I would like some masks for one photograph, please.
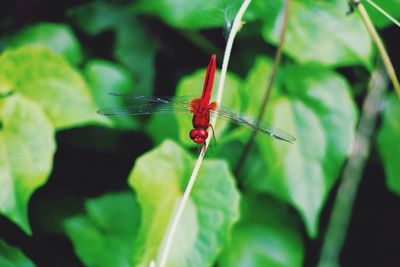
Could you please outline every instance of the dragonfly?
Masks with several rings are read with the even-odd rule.
[[[193,128],[189,134],[190,139],[200,145],[206,145],[206,141],[209,135],[207,130],[211,128],[214,138],[215,136],[213,127],[210,123],[210,116],[217,116],[228,120],[239,125],[244,125],[250,128],[280,140],[292,143],[296,140],[293,136],[280,129],[271,126],[247,114],[234,112],[225,107],[218,105],[217,102],[210,102],[216,68],[216,56],[212,55],[206,71],[203,89],[200,98],[195,98],[188,96],[165,97],[133,95],[125,93],[110,93],[112,96],[123,97],[132,101],[132,105],[106,108],[98,110],[99,114],[107,116],[140,115],[153,114],[155,113],[170,114],[182,113],[193,114],[192,121]]]

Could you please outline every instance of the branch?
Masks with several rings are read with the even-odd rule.
[[[181,201],[172,219],[171,224],[166,233],[165,238],[165,244],[159,249],[161,250],[160,255],[159,267],[165,267],[169,253],[176,230],[178,224],[181,218],[184,209],[186,205],[198,174],[200,168],[204,158],[205,153],[210,142],[211,134],[210,134],[207,140],[206,144],[203,148],[197,160],[186,188]],[[222,99],[223,92],[227,69],[228,64],[230,56],[232,49],[234,39],[237,33],[240,29],[242,25],[242,18],[244,13],[250,4],[251,0],[244,0],[234,20],[227,42],[225,50],[221,73],[218,86],[217,93],[217,97],[216,101],[219,105]],[[216,116],[211,119],[212,128],[213,126],[215,129],[216,121]]]
[[[386,50],[381,39],[378,34],[365,8],[363,4],[362,3],[358,3],[358,9],[360,13],[362,19],[372,39],[376,45],[381,56],[388,75],[390,78],[397,94],[400,98],[400,85],[398,80],[393,66]]]
[[[370,0],[366,0],[370,5],[380,12],[387,18],[399,27],[400,27],[400,22],[395,19],[394,17],[389,14],[383,9],[375,3],[374,2]]]
[[[284,41],[286,33],[289,5],[289,0],[285,0],[284,5],[281,29],[281,33],[279,39],[278,46],[275,54],[274,61],[273,65],[265,91],[262,103],[257,117],[258,121],[262,121],[270,94],[275,77],[277,71],[280,63]],[[245,146],[241,154],[237,164],[234,171],[235,176],[239,178],[239,173],[241,168],[245,162],[256,137],[257,131],[253,131],[251,136]],[[239,179],[238,178],[239,186],[244,182]]]
[[[379,67],[372,74],[369,84],[369,92],[364,102],[360,121],[356,133],[355,142],[344,169],[342,180],[340,184],[322,247],[318,267],[325,267],[338,266],[340,253],[344,243],[352,211],[354,201],[362,176],[365,164],[370,152],[370,148],[371,138],[376,125],[377,116],[379,112],[382,95],[386,89],[388,80],[385,74],[383,67]]]

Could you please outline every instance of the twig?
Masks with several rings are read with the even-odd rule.
[[[398,96],[399,98],[400,96],[400,85],[398,80],[393,66],[385,48],[382,41],[379,36],[366,10],[363,4],[359,2],[358,7],[358,9],[360,13],[362,19],[370,35],[377,47],[379,52],[381,55],[384,65],[389,76],[395,89]]]
[[[399,27],[400,27],[400,22],[398,21],[392,16],[379,6],[377,4],[370,0],[366,0],[369,4],[380,12],[386,17]]]
[[[325,236],[318,265],[318,267],[327,267],[338,266],[340,253],[345,239],[354,201],[362,176],[365,164],[370,152],[371,137],[375,128],[377,118],[379,111],[382,96],[387,86],[388,80],[383,67],[378,67],[372,74],[369,84],[369,92],[364,102],[360,121],[356,133],[355,142],[346,165],[343,172],[343,177],[340,184],[330,219]]]
[[[274,61],[266,88],[265,87],[265,92],[263,100],[257,117],[259,121],[262,121],[270,94],[275,77],[277,71],[280,63],[284,41],[286,33],[288,15],[289,5],[289,0],[285,0],[282,19],[281,32],[279,39],[278,46],[275,54]],[[257,133],[257,131],[253,131],[251,136],[245,146],[241,154],[237,164],[234,171],[235,176],[239,177],[239,173],[242,166],[243,166],[253,144]],[[243,180],[238,178],[239,186],[242,187]]]
[[[166,233],[165,240],[165,244],[161,248],[160,256],[159,267],[165,267],[169,253],[176,230],[178,224],[182,215],[184,209],[186,205],[197,176],[201,165],[203,161],[205,153],[210,142],[211,134],[210,134],[205,146],[203,148],[197,160],[185,191],[177,209],[172,219],[171,225]],[[234,20],[231,31],[229,35],[225,50],[221,73],[218,86],[217,93],[217,97],[216,102],[220,103],[222,99],[223,92],[227,69],[228,64],[230,56],[232,49],[234,39],[237,33],[240,29],[242,25],[242,18],[244,13],[250,4],[251,0],[244,0]],[[216,118],[212,118],[211,121],[212,127],[216,128],[215,127],[216,123]]]

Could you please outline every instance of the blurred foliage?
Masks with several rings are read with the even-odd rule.
[[[359,16],[346,16],[346,12],[348,8],[346,1],[338,0],[331,1],[291,1],[290,14],[288,18],[287,33],[285,42],[294,45],[287,45],[283,48],[285,53],[300,63],[313,62],[329,66],[337,66],[362,64],[367,67],[371,65],[372,55],[373,51],[372,47],[372,43],[364,26]],[[277,44],[280,31],[280,27],[277,27],[277,20],[265,23],[262,32],[265,39],[273,44]],[[283,15],[279,14],[278,19]]]
[[[235,226],[233,230],[233,239],[226,247],[222,253],[219,263],[221,267],[248,266],[302,266],[304,254],[302,241],[297,227],[291,217],[288,207],[272,199],[253,195],[248,196],[246,195],[242,198],[241,209],[241,219]]]
[[[398,141],[393,142],[393,140],[398,140],[400,133],[400,106],[397,95],[391,94],[387,99],[385,106],[384,114],[383,119],[383,124],[380,130],[378,137],[378,143],[380,154],[381,154],[387,177],[387,184],[390,189],[394,192],[400,195],[400,158],[397,156],[400,155],[400,145]]]
[[[115,45],[112,53],[116,60],[126,66],[133,76],[137,93],[146,95],[152,93],[154,76],[154,59],[157,46],[150,38],[142,25],[135,15],[128,11],[123,7],[118,7],[109,3],[99,1],[84,5],[78,8],[70,10],[69,14],[72,18],[82,30],[92,35],[95,35],[106,30],[112,30],[115,35]]]
[[[38,104],[22,96],[14,95],[7,98],[7,101],[2,101],[1,109],[2,127],[0,134],[1,168],[0,209],[3,214],[19,225],[26,232],[31,233],[27,214],[27,210],[29,198],[35,190],[46,182],[52,167],[52,159],[55,151],[54,128],[48,118]]]
[[[14,90],[16,94],[21,94],[37,103],[45,112],[54,126],[59,129],[75,126],[80,124],[97,123],[101,123],[102,120],[96,114],[96,107],[88,87],[81,74],[68,64],[64,58],[56,54],[47,48],[26,46],[20,48],[7,50],[0,56],[0,80],[10,81],[10,90]]]
[[[231,1],[227,0],[203,1],[187,1],[177,0],[167,1],[159,0],[151,1],[141,0],[131,6],[132,8],[137,11],[159,16],[164,21],[173,27],[185,29],[198,29],[224,26],[226,22],[232,20],[242,1],[238,0]]]
[[[102,196],[96,199],[90,199],[85,202],[85,206],[86,214],[74,216],[65,220],[64,226],[67,234],[74,243],[76,252],[87,266],[129,266],[131,253],[135,247],[134,242],[136,236],[139,228],[140,208],[132,193],[126,193],[110,193]]]
[[[0,240],[0,265],[4,267],[12,267],[16,266],[25,267],[34,267],[35,265],[17,248],[11,246],[2,240]]]
[[[0,17],[0,111],[0,214],[20,228],[19,234],[35,235],[37,229],[49,230],[46,220],[62,223],[62,231],[56,233],[72,242],[77,261],[86,266],[149,266],[150,262],[159,259],[166,229],[188,182],[198,150],[188,136],[192,120],[188,114],[156,115],[149,117],[102,117],[95,113],[99,108],[127,105],[129,100],[108,93],[156,94],[197,97],[203,85],[205,66],[213,48],[223,51],[226,34],[242,1],[236,0],[190,1],[174,0],[162,1],[121,1],[86,1],[73,3],[37,1],[40,8],[22,7],[21,13],[38,15],[22,20],[11,12],[21,9],[11,2],[3,9],[10,13]],[[360,18],[357,14],[346,15],[348,8],[346,1],[292,0],[290,4],[287,33],[282,59],[264,117],[265,122],[285,130],[298,138],[294,144],[288,144],[260,134],[240,172],[232,175],[251,131],[220,119],[215,129],[217,144],[212,143],[178,227],[167,266],[302,266],[307,256],[307,242],[321,236],[321,216],[354,141],[359,101],[363,96],[370,72],[376,66],[376,51]],[[231,110],[257,116],[272,67],[273,57],[281,30],[283,1],[253,0],[244,17],[246,23],[239,33],[228,70],[222,105]],[[384,103],[383,118],[376,140],[389,189],[400,195],[399,125],[400,105],[397,96],[391,92]],[[35,266],[19,249],[7,245],[17,243],[0,236],[0,266]],[[28,205],[33,192],[42,202],[59,203],[63,199],[77,199],[70,206],[81,206],[82,210],[73,216],[39,204],[39,212]],[[382,0],[379,4],[396,18],[400,18],[399,0]],[[391,23],[366,4],[376,27],[390,29]],[[69,162],[73,157],[90,166],[84,171]],[[63,263],[75,260],[70,256],[60,259]],[[110,153],[113,149],[126,152],[122,155]],[[214,86],[216,89],[220,74],[217,70]],[[39,220],[33,219],[36,213],[43,217]],[[113,181],[123,181],[115,187]],[[51,7],[57,7],[53,16]],[[47,266],[64,266],[52,263]]]
[[[66,58],[72,65],[79,65],[82,61],[82,53],[79,41],[74,34],[69,26],[61,24],[49,23],[42,23],[36,25],[30,26],[24,29],[11,38],[9,45],[12,47],[28,46],[39,47],[47,47]]]
[[[124,104],[123,98],[110,97],[108,93],[112,92],[117,93],[127,93],[133,91],[133,81],[128,71],[120,65],[108,61],[97,59],[93,59],[88,61],[83,70],[83,74],[85,77],[92,92],[93,97],[98,106],[103,107],[120,106]],[[114,125],[121,128],[134,129],[138,127],[134,118],[130,117],[110,117]]]

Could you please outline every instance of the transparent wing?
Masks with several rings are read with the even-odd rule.
[[[109,93],[114,96],[122,97],[127,100],[128,105],[126,106],[104,108],[97,111],[98,114],[110,116],[138,115],[143,115],[157,113],[171,114],[176,113],[189,113],[189,110],[191,101],[191,97],[168,97],[146,96],[140,96],[127,94],[113,93]]]
[[[285,141],[291,143],[293,143],[296,139],[295,137],[278,128],[275,128],[266,123],[260,121],[254,117],[247,115],[243,113],[235,113],[224,107],[219,107],[216,109],[211,111],[211,115],[218,116],[222,118],[227,119],[234,123],[242,125],[246,125],[256,131],[260,131],[261,132],[269,135],[277,139]]]
[[[159,103],[171,103],[169,102],[178,103],[190,103],[192,99],[198,98],[198,96],[160,96],[150,96],[136,95],[128,93],[117,93],[111,92],[110,95],[118,97],[121,97],[129,101],[129,100],[134,101],[152,102]]]
[[[124,98],[128,102],[128,106],[113,107],[101,109],[96,112],[102,115],[112,116],[135,115],[141,115],[157,113],[169,114],[182,113],[189,113],[192,99],[197,98],[192,96],[172,97],[142,96],[120,93],[110,93],[111,95]],[[235,113],[224,107],[219,106],[216,110],[210,110],[212,116],[219,116],[232,122],[238,124],[245,125],[255,130],[269,135],[277,139],[286,141],[292,143],[296,140],[293,136],[280,129],[273,127],[250,116],[243,113]]]

